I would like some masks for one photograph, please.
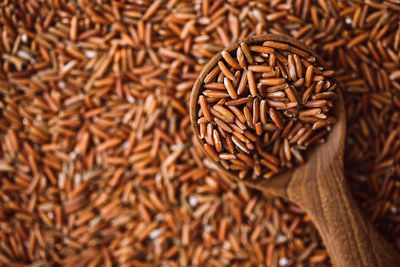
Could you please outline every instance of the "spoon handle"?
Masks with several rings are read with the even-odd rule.
[[[365,267],[380,266],[378,267],[396,266],[400,266],[400,259],[399,255],[391,245],[376,231],[371,223],[363,217],[360,210],[351,195],[344,177],[343,165],[340,160],[336,159],[331,162],[330,168],[324,168],[323,173],[318,173],[320,168],[317,166],[313,170],[309,170],[309,175],[315,175],[315,179],[308,179],[308,185],[301,187],[305,190],[296,190],[296,192],[288,192],[288,198],[302,207],[309,215],[319,231],[325,244],[334,266],[341,267],[355,266]]]

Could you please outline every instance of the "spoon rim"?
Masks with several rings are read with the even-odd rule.
[[[205,141],[200,138],[199,128],[197,124],[197,114],[199,109],[198,100],[200,93],[201,86],[204,84],[204,80],[208,73],[219,63],[217,62],[223,58],[221,53],[225,51],[229,53],[238,48],[242,42],[248,44],[259,43],[267,41],[274,41],[288,44],[304,51],[316,58],[317,63],[324,68],[330,68],[319,54],[311,48],[302,42],[292,37],[286,35],[270,34],[264,34],[262,35],[254,35],[235,42],[229,45],[214,55],[204,66],[197,78],[192,88],[190,98],[189,106],[191,127],[197,140],[199,143],[202,151],[211,162],[217,167],[217,171],[222,172],[226,175],[236,180],[243,181],[247,181],[246,177],[243,179],[239,179],[235,174],[230,171],[225,169],[220,163],[216,161],[205,151],[204,147]],[[274,177],[271,178],[274,179],[291,170],[285,170]],[[338,101],[342,101],[342,95],[338,84],[338,92],[340,100]],[[259,177],[252,181],[260,180]]]

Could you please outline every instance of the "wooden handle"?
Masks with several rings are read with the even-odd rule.
[[[331,162],[330,168],[321,168],[317,165],[314,169],[303,170],[309,175],[319,175],[312,179],[307,179],[308,183],[306,186],[297,187],[294,183],[290,185],[287,192],[287,197],[300,206],[307,212],[318,229],[330,256],[333,264],[338,267],[358,266],[367,267],[377,267],[400,266],[400,257],[393,247],[377,232],[369,221],[364,218],[351,195],[344,177],[343,165],[340,160],[336,159]],[[324,173],[320,173],[322,169]],[[292,192],[290,188],[294,189]]]

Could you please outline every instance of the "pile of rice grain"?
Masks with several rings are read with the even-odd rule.
[[[81,266],[330,266],[329,260],[315,229],[300,209],[277,198],[267,198],[211,170],[212,164],[203,157],[189,127],[188,105],[191,88],[203,65],[217,52],[229,44],[253,34],[272,33],[291,35],[313,48],[329,62],[343,88],[347,114],[346,176],[360,205],[379,230],[400,249],[400,137],[400,78],[399,63],[400,29],[398,21],[400,6],[396,0],[376,1],[297,0],[279,1],[141,0],[88,1],[42,0],[17,1],[5,0],[0,5],[0,248],[0,265],[22,266],[29,263],[38,266],[60,265]]]
[[[254,41],[250,38],[225,49],[207,64],[199,76],[200,83],[194,85],[193,92],[199,92],[197,103],[195,136],[197,134],[205,152],[214,162],[241,179],[246,177],[268,179],[289,168],[293,168],[295,163],[304,163],[303,152],[316,143],[324,142],[327,135],[336,119],[331,111],[336,97],[336,82],[331,78],[335,73],[319,65],[316,58],[293,44],[269,40],[265,41]]]

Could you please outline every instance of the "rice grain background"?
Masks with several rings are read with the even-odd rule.
[[[400,34],[399,17],[400,5],[398,1],[277,0],[259,1],[158,0],[94,1],[37,0],[19,1],[4,0],[0,5],[0,154],[0,265],[60,266],[330,266],[327,254],[307,216],[298,208],[277,198],[267,198],[216,173],[211,163],[204,159],[194,141],[189,125],[188,107],[190,90],[203,65],[218,51],[228,44],[253,34],[272,33],[291,35],[307,44],[323,56],[335,71],[337,79],[343,88],[347,111],[346,177],[362,209],[378,229],[400,250],[400,77],[399,58]]]

